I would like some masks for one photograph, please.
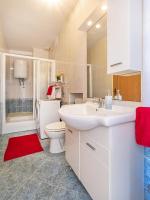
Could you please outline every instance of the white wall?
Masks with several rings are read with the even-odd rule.
[[[0,51],[5,51],[5,50],[7,47],[3,33],[2,28],[0,23]],[[1,136],[2,130],[2,99],[1,98],[2,98],[0,94],[0,134]],[[1,62],[0,65],[0,92],[1,94],[1,83],[2,85],[1,80],[2,82],[1,75],[2,75],[1,68]]]
[[[57,68],[59,72],[63,72],[65,75],[65,83],[66,81],[65,90],[65,101],[69,101],[69,94],[72,93],[83,93],[85,98],[87,93],[86,84],[86,77],[87,55],[87,33],[78,30],[81,25],[92,12],[96,9],[100,2],[100,0],[79,0],[76,6],[72,12],[70,16],[66,22],[62,30],[59,35],[51,53],[51,58],[52,58],[56,59],[57,63]]]
[[[112,91],[112,76],[107,74],[107,36],[103,36],[94,44],[89,48],[88,49],[88,64],[90,64],[92,65],[93,83],[93,96],[96,97],[104,97],[106,94],[108,90]]]
[[[0,51],[5,51],[5,50],[7,47],[5,39],[2,28],[1,23],[0,24]]]
[[[142,102],[144,106],[150,106],[150,55],[149,57],[150,51],[150,9],[150,1],[148,0],[144,0],[143,3],[143,11],[144,9],[143,16],[143,64],[142,81]]]
[[[148,107],[150,107],[150,55],[149,57],[150,51],[150,1],[148,0],[144,0],[143,3],[143,62],[142,81],[142,105]],[[145,153],[144,157],[145,161],[145,167],[144,171],[145,179],[145,186],[144,184],[145,192],[145,200],[149,200],[150,196],[150,190],[148,189],[150,185],[150,158],[150,153],[149,148],[145,148]]]
[[[43,50],[44,49],[33,48],[33,56],[36,57],[48,59],[49,57],[49,51]]]
[[[0,135],[2,134],[2,97],[0,94]],[[0,93],[1,94],[2,80],[2,76],[1,78],[2,74],[1,61],[0,59]]]

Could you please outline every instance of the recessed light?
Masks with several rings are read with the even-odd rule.
[[[96,29],[100,29],[101,27],[102,26],[98,23],[97,25],[96,23]]]
[[[89,27],[92,26],[93,22],[91,20],[87,22],[87,24]]]
[[[101,8],[102,11],[106,11],[108,7],[106,6],[108,5],[102,5]]]
[[[59,0],[47,0],[49,4],[56,5],[59,3]]]

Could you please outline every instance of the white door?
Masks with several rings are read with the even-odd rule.
[[[96,153],[96,148],[92,145],[89,143],[84,143],[80,144],[80,179],[83,184],[91,196],[93,200],[108,200],[109,198],[109,192],[108,173],[108,168],[100,159]]]
[[[66,159],[69,164],[78,177],[79,177],[79,133],[75,130],[71,129],[73,128],[66,127],[65,140],[65,145],[66,155]]]
[[[121,0],[108,0],[109,11],[108,12],[108,26],[107,30],[108,44],[108,71],[109,71],[114,68],[119,70],[123,69],[124,66],[129,66],[128,60],[129,50],[129,28],[128,19],[129,15],[128,0],[127,1]]]
[[[107,72],[110,73],[121,73],[137,71],[141,71],[142,63],[142,0],[108,0],[108,4],[107,25],[107,36],[108,64],[108,68]]]

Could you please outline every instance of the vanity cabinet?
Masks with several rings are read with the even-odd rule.
[[[93,200],[144,200],[144,188],[143,190],[144,182],[144,153],[143,149],[136,145],[134,131],[135,127],[135,123],[129,122],[130,123],[120,124],[116,126],[108,127],[102,126],[91,130],[85,131],[78,131],[67,127],[66,134],[66,158],[68,162],[90,195]]]
[[[78,177],[79,175],[79,135],[78,131],[74,130],[73,128],[67,127],[66,126],[65,142],[66,159],[69,164],[72,168],[76,174]]]
[[[137,71],[141,71],[142,67],[142,0],[109,0],[107,1],[108,5],[108,9],[107,18],[108,18],[107,25],[107,62],[108,64],[107,68],[107,72],[110,74],[120,74],[129,73]]]

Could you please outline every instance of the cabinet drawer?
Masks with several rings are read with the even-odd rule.
[[[81,135],[81,139],[83,139],[87,137],[92,140],[96,142],[97,144],[106,148],[107,149],[109,149],[109,128],[107,127],[100,127],[87,131],[82,131]]]
[[[109,162],[109,150],[95,142],[94,140],[84,134],[83,136],[81,132],[80,140],[80,144],[85,148],[90,150],[96,158],[97,159],[105,165],[108,166]]]
[[[83,184],[91,196],[93,200],[108,200],[109,193],[108,174],[108,168],[99,161],[97,160],[95,155],[94,155],[93,151],[88,148],[89,147],[83,146],[81,143],[80,150],[80,179]]]

